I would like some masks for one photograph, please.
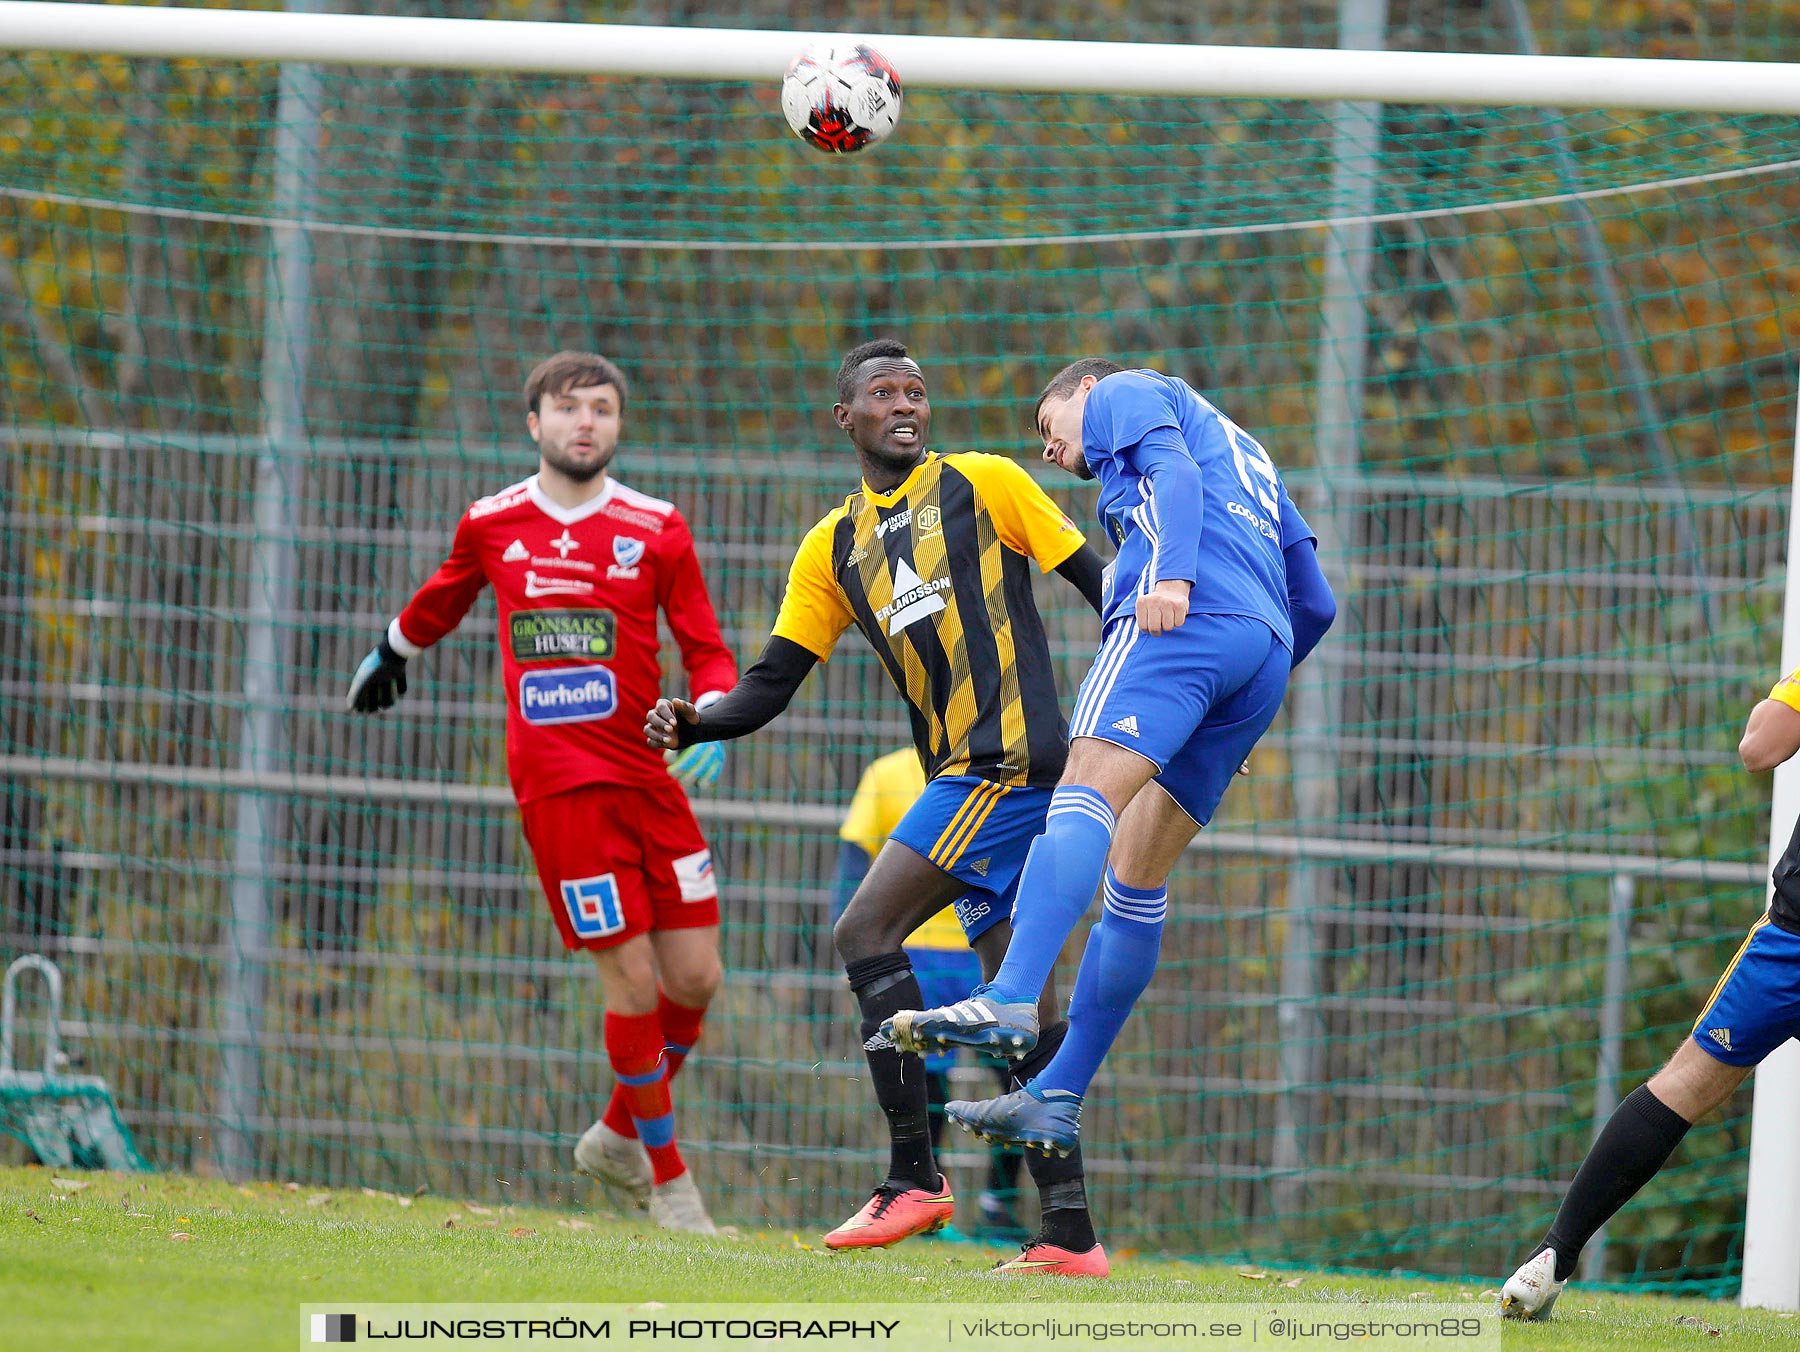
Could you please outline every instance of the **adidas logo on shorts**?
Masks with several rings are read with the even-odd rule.
[[[1124,718],[1113,723],[1112,728],[1134,737],[1139,737],[1140,735],[1135,715],[1129,715]]]
[[[1732,1050],[1731,1031],[1727,1028],[1716,1028],[1707,1030],[1707,1036],[1725,1050]]]

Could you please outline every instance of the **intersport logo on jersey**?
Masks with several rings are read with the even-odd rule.
[[[519,709],[525,721],[535,727],[604,719],[612,716],[617,710],[617,688],[614,673],[606,667],[576,667],[523,673],[519,683]]]

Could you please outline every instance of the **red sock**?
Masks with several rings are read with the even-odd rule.
[[[693,1008],[676,1003],[659,990],[659,1006],[657,1014],[662,1031],[664,1059],[668,1079],[671,1083],[700,1037],[707,1007]],[[622,1084],[616,1087],[601,1120],[613,1131],[624,1136],[633,1137],[637,1135]]]
[[[604,1041],[610,1065],[619,1080],[618,1093],[622,1093],[638,1138],[642,1141],[651,1162],[654,1182],[661,1185],[687,1170],[675,1142],[673,1112],[663,1060],[663,1036],[657,1014],[628,1015],[607,1011],[604,1020]]]

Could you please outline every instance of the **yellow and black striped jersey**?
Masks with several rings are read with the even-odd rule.
[[[1791,933],[1800,934],[1800,823],[1796,823],[1793,835],[1773,871],[1768,917],[1780,928]],[[1769,692],[1768,698],[1800,712],[1800,668],[1782,677]]]
[[[1047,572],[1069,559],[1084,543],[1083,535],[1019,465],[1001,456],[963,453],[928,457],[894,491],[880,495],[863,488],[813,526],[795,556],[774,633],[827,660],[840,635],[853,624],[862,631],[910,708],[914,740],[929,778],[963,773],[1010,785],[1055,785],[1066,757],[1066,738],[1046,636],[1032,595],[1030,560]]]

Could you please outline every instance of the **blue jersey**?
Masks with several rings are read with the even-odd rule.
[[[1295,542],[1317,538],[1290,499],[1278,471],[1260,444],[1182,380],[1147,369],[1107,375],[1093,387],[1086,403],[1081,434],[1086,458],[1100,485],[1099,520],[1119,551],[1110,571],[1103,624],[1133,612],[1137,598],[1163,580],[1190,580],[1189,613],[1251,616],[1265,622],[1291,651],[1293,644],[1283,551]]]

